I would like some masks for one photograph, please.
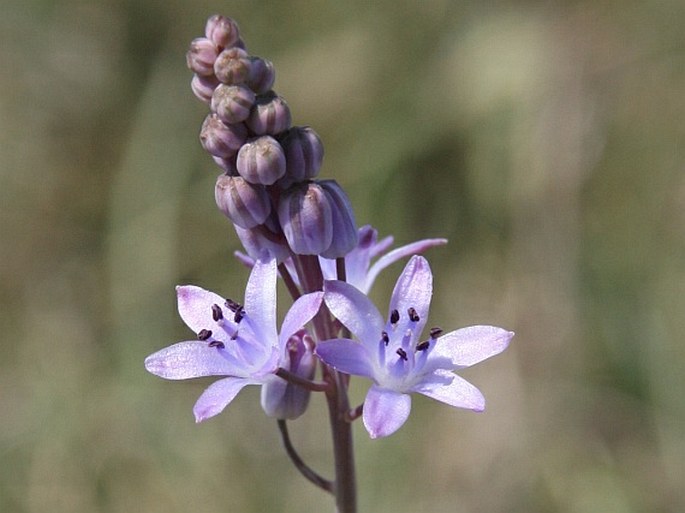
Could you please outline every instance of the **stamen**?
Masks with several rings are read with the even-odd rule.
[[[399,320],[400,316],[398,311],[397,309],[393,309],[390,316],[390,323],[394,325],[395,323],[396,325]]]
[[[430,340],[426,340],[416,345],[416,351],[424,351],[428,349],[430,344]]]
[[[398,348],[396,352],[400,357],[402,360],[407,361],[408,359],[407,353],[402,348]]]
[[[209,339],[212,335],[212,331],[207,329],[203,329],[197,334],[198,340],[203,341],[205,341]]]
[[[245,314],[244,307],[240,304],[230,299],[226,299],[225,306],[234,313],[234,322],[239,323],[244,318]]]
[[[225,347],[224,343],[220,341],[216,340],[212,340],[214,341],[210,341],[208,344],[209,347],[216,347],[220,349],[224,349]]]
[[[387,332],[386,331],[382,331],[382,335],[381,338],[385,345],[386,347],[389,343],[389,336]]]
[[[213,304],[211,308],[212,310],[212,317],[215,322],[217,322],[223,319],[223,314],[222,310],[220,306],[216,304]]]
[[[241,322],[245,315],[245,311],[242,307],[234,313],[234,322],[239,323]]]
[[[430,329],[430,335],[431,339],[435,339],[439,337],[443,332],[444,331],[440,328],[438,327],[434,327]]]
[[[410,307],[407,312],[409,317],[412,322],[418,322],[420,319],[420,317],[416,311],[414,307]]]

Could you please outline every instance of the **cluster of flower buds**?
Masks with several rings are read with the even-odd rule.
[[[211,108],[202,126],[200,138],[203,147],[223,171],[216,181],[215,195],[217,206],[232,222],[248,254],[256,259],[265,248],[281,262],[291,254],[320,255],[326,258],[341,258],[357,245],[357,231],[350,202],[343,190],[334,180],[315,180],[321,168],[323,157],[323,145],[317,133],[308,126],[291,126],[291,112],[285,100],[273,91],[275,72],[272,62],[248,54],[235,20],[215,14],[208,19],[204,37],[194,39],[187,54],[187,66],[195,73],[191,85],[194,94]]]

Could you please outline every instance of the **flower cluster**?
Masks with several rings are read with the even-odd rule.
[[[186,63],[193,72],[192,91],[211,108],[200,131],[201,144],[222,170],[215,185],[216,205],[233,224],[245,251],[235,255],[250,268],[243,304],[191,285],[176,287],[180,317],[195,334],[193,339],[179,342],[146,357],[145,369],[162,378],[175,380],[211,376],[220,377],[203,392],[193,408],[197,423],[219,414],[248,385],[261,385],[261,405],[267,415],[277,418],[286,450],[299,471],[317,486],[336,495],[338,512],[355,512],[354,477],[350,424],[359,416],[372,439],[392,435],[407,421],[411,408],[411,394],[417,393],[454,407],[483,411],[486,401],[479,390],[454,372],[504,351],[514,334],[499,327],[478,325],[447,332],[427,325],[434,280],[428,261],[420,253],[448,242],[441,238],[424,239],[392,249],[392,236],[379,240],[377,231],[369,225],[357,229],[349,199],[335,180],[317,180],[324,156],[320,137],[308,126],[291,126],[292,117],[286,101],[273,91],[275,76],[273,63],[248,53],[234,20],[216,14],[208,19],[204,36],[192,41]],[[322,392],[327,401],[333,436],[336,482],[327,481],[305,465],[290,443],[284,421],[304,414],[312,392]],[[397,280],[385,317],[367,296],[379,272],[406,256],[410,258]],[[347,394],[351,376],[360,376],[372,382],[362,404],[351,408]],[[277,330],[276,301],[279,274],[293,301]]]

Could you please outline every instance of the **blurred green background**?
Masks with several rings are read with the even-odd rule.
[[[223,415],[197,426],[190,408],[209,381],[167,382],[145,373],[142,363],[146,354],[191,336],[175,312],[174,284],[191,282],[239,299],[248,273],[232,259],[239,242],[212,200],[216,169],[197,143],[205,107],[192,96],[184,54],[189,40],[202,34],[206,16],[218,12],[235,17],[251,52],[274,61],[277,71],[276,90],[288,100],[296,124],[310,124],[320,133],[327,150],[322,176],[338,179],[352,198],[359,224],[371,223],[401,243],[429,236],[447,236],[451,243],[428,254],[437,281],[430,323],[448,329],[484,322],[516,330],[513,346],[504,354],[462,374],[485,392],[489,409],[482,414],[453,410],[418,396],[409,422],[393,437],[371,442],[361,425],[354,425],[362,512],[685,512],[685,262],[685,3],[679,0],[553,2],[446,0],[361,2],[133,0],[87,1],[3,0],[0,29],[0,512],[332,512],[332,501],[293,471],[281,448],[275,424],[261,414],[257,390],[244,391]],[[291,425],[292,437],[305,458],[325,475],[332,473],[323,400],[315,398],[308,414]],[[401,266],[386,271],[372,293],[383,309]],[[352,393],[359,401],[367,384],[358,381]]]

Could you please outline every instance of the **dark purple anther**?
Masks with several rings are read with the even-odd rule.
[[[417,343],[416,350],[419,351],[423,351],[428,349],[430,344],[429,340],[426,340],[422,342],[421,341],[418,345]]]
[[[414,307],[410,307],[407,312],[410,320],[413,322],[418,322],[420,319],[420,317],[416,311]]]
[[[439,337],[443,332],[444,331],[440,328],[438,327],[434,327],[430,329],[430,337],[433,339],[435,339]]]
[[[389,336],[387,332],[386,331],[382,331],[382,340],[386,346],[389,344]]]
[[[223,314],[222,310],[220,306],[216,304],[213,304],[211,308],[212,310],[212,317],[215,322],[217,322],[223,319]]]
[[[395,323],[396,325],[399,320],[400,316],[398,311],[397,309],[393,309],[390,316],[390,323],[394,325]]]
[[[202,341],[206,341],[208,339],[212,336],[212,331],[207,329],[203,329],[197,334],[198,340]]]
[[[214,341],[210,341],[208,344],[209,347],[216,347],[220,349],[224,349],[225,348],[225,344],[223,342],[216,340],[212,340]]]
[[[409,359],[405,350],[401,348],[398,348],[396,352],[396,354],[398,354],[402,360],[406,361]]]

